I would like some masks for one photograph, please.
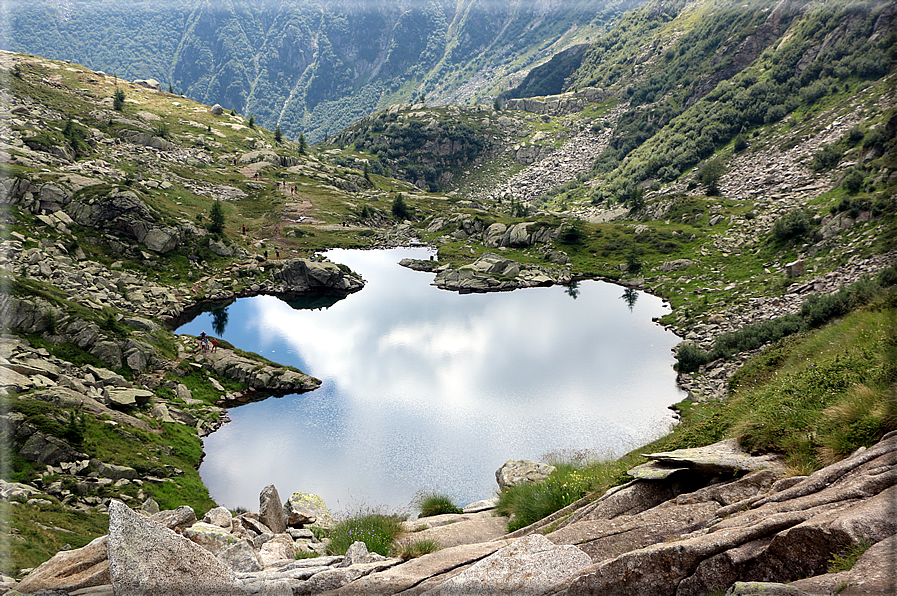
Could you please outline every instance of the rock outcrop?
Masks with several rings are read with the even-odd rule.
[[[559,269],[535,265],[518,263],[494,253],[485,253],[473,263],[453,269],[447,267],[438,269],[433,284],[442,289],[458,291],[462,293],[477,292],[506,291],[520,288],[546,286],[571,283],[572,277],[569,269]]]

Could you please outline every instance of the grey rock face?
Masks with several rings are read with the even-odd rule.
[[[217,557],[230,567],[235,573],[250,573],[261,571],[263,567],[258,555],[250,542],[246,538],[241,540],[225,548],[217,553]]]
[[[243,592],[236,585],[235,578],[229,568],[212,554],[183,537],[148,519],[140,517],[121,502],[113,500],[109,506],[110,522],[109,526],[108,551],[112,583],[115,594],[122,596],[193,596],[242,596]]]
[[[229,510],[224,507],[219,506],[209,510],[203,518],[204,522],[223,528],[228,531],[231,531],[233,524],[233,517]]]
[[[40,432],[34,432],[27,440],[19,452],[20,456],[26,460],[38,463],[53,465],[57,465],[62,462],[80,461],[88,457],[84,454],[79,452],[63,441],[52,436],[46,435]]]
[[[432,590],[423,593],[428,596],[446,596],[458,594],[497,595],[529,595],[553,593],[555,586],[579,570],[591,564],[590,557],[575,546],[569,545],[557,546],[540,534],[532,534],[500,550]]]
[[[175,228],[159,226],[153,213],[134,191],[116,189],[104,196],[74,201],[66,207],[66,211],[71,218],[80,225],[103,229],[137,241],[146,245],[149,250],[161,253],[169,252],[178,246],[180,241],[179,231]]]
[[[283,284],[286,291],[330,291],[342,293],[349,293],[360,290],[363,286],[363,281],[359,278],[348,273],[334,263],[311,261],[304,259],[293,259],[286,262],[279,270],[275,271],[273,276],[276,281]]]
[[[277,489],[272,485],[268,485],[260,493],[259,519],[264,524],[275,534],[280,534],[285,532],[287,519]]]

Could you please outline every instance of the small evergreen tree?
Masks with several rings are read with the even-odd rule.
[[[399,193],[394,200],[391,209],[393,215],[399,220],[412,219],[412,209],[405,203],[403,194]]]
[[[279,143],[282,142],[282,133],[281,128],[278,123],[275,129],[274,134],[274,140]]]
[[[220,200],[216,200],[211,207],[209,231],[218,234],[222,233],[224,229],[225,218],[222,205]]]
[[[725,168],[720,159],[716,159],[708,162],[701,168],[698,174],[701,183],[706,187],[706,191],[709,196],[715,196],[719,194],[720,190],[718,184],[722,176],[725,172]]]
[[[305,155],[307,152],[307,143],[303,133],[300,133],[299,142],[299,146],[298,150],[300,154]]]
[[[370,173],[370,169],[369,164],[370,163],[366,162],[364,163],[363,174],[365,179],[369,182],[371,182]]]
[[[170,83],[168,87],[168,91],[170,94],[174,94],[173,86]]]
[[[248,125],[249,127],[254,129],[255,127],[255,120],[254,115],[250,115],[249,122],[248,120]]]
[[[125,91],[117,87],[113,95],[113,106],[116,111],[123,111],[125,103]]]
[[[74,411],[70,410],[68,422],[63,433],[63,438],[70,444],[75,447],[80,447],[83,442],[86,430],[86,423],[83,414],[77,417],[76,416]]]

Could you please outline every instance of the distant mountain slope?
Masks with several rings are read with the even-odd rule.
[[[313,0],[170,0],[119,2],[108,0],[71,1],[37,0],[7,6],[8,27],[2,42],[2,48],[73,61],[129,79],[152,78],[193,99],[255,116],[259,123],[270,128],[280,125],[287,137],[297,138],[302,131],[312,142],[335,133],[367,113],[403,100],[426,98],[430,103],[488,101],[524,77],[528,69],[567,47],[588,40],[627,9],[640,4],[644,0],[513,0],[501,3],[490,0],[340,0],[325,3]]]

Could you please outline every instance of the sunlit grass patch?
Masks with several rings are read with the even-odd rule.
[[[334,555],[344,555],[352,544],[357,541],[365,542],[369,552],[375,552],[388,557],[393,542],[403,531],[402,523],[406,517],[398,514],[387,514],[377,509],[367,508],[362,508],[351,516],[339,521],[329,534],[331,542],[328,548],[328,553]]]

